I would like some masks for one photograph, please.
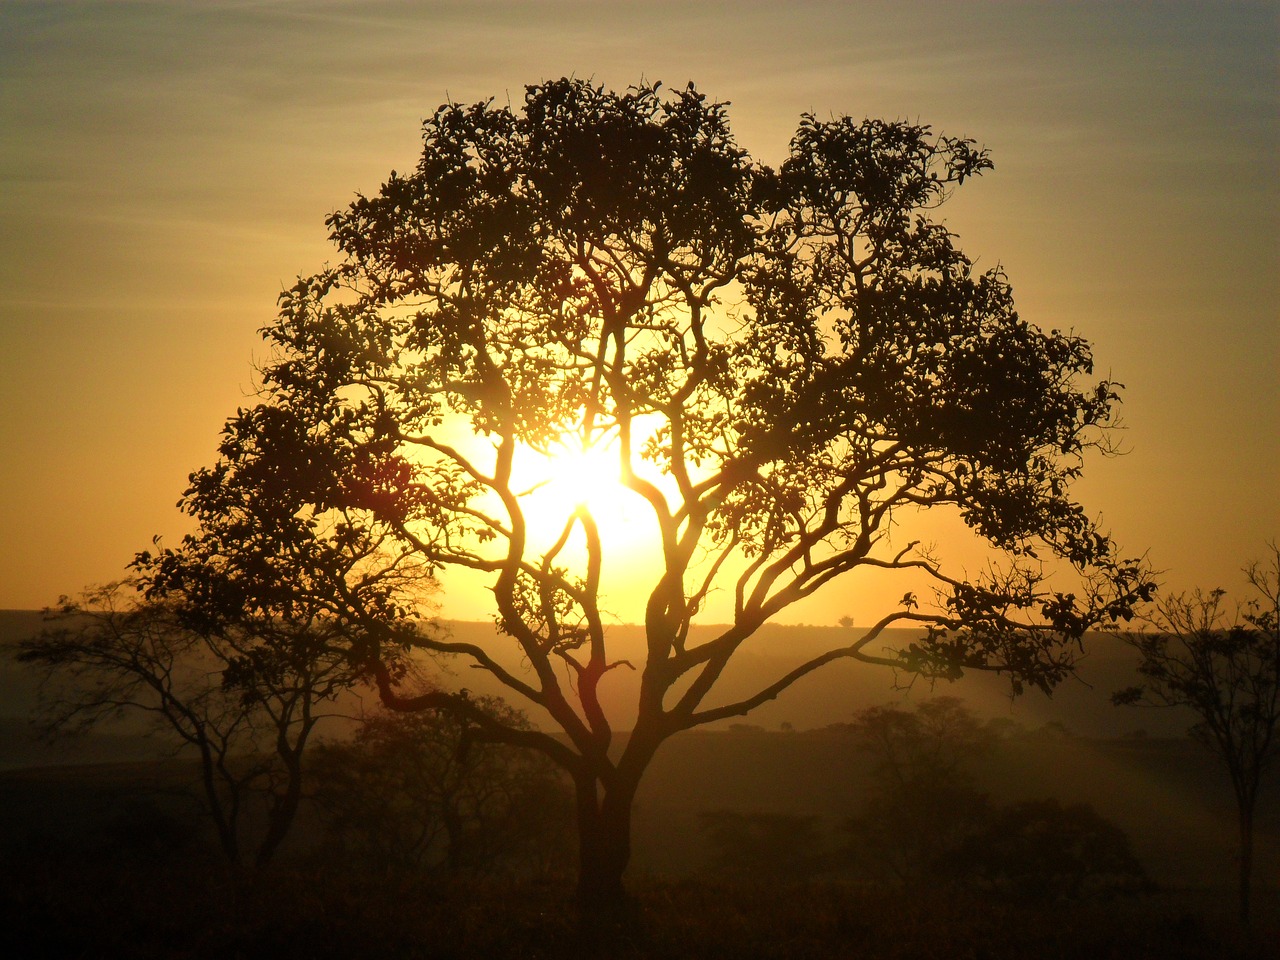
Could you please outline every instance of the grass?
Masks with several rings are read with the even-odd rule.
[[[1268,930],[1250,936],[1231,926],[1212,924],[1175,899],[1145,898],[1102,904],[1052,904],[1035,906],[976,898],[961,890],[895,891],[833,882],[772,884],[691,879],[644,879],[634,884],[633,918],[603,945],[582,938],[567,882],[521,883],[495,880],[451,883],[410,875],[371,875],[320,863],[280,865],[237,893],[215,859],[174,862],[130,859],[43,863],[13,861],[0,884],[0,925],[15,957],[186,958],[350,959],[354,958],[536,960],[575,957],[670,960],[737,957],[765,960],[822,960],[855,957],[871,960],[1035,959],[1042,960],[1264,960]]]
[[[567,876],[527,883],[495,879],[450,883],[433,877],[356,869],[327,850],[324,834],[301,824],[295,853],[240,891],[230,880],[188,795],[190,772],[182,763],[130,763],[0,773],[0,956],[32,959],[68,957],[208,960],[270,958],[557,960],[561,958],[696,960],[702,958],[955,960],[1266,960],[1280,956],[1280,900],[1264,869],[1258,875],[1258,921],[1252,934],[1235,924],[1230,886],[1205,884],[1200,876],[1226,870],[1152,871],[1155,880],[1184,889],[1106,903],[1021,904],[953,888],[902,890],[847,879],[770,881],[733,874],[701,875],[696,812],[725,806],[732,797],[799,814],[834,816],[848,802],[836,788],[829,798],[800,778],[816,770],[833,779],[841,760],[838,738],[819,734],[690,737],[676,742],[641,800],[631,919],[603,944],[582,936]],[[1158,795],[1198,798],[1181,748],[1168,760],[1159,743],[1125,747],[1103,782],[1115,810],[1127,822],[1146,819],[1146,831],[1183,857],[1213,855],[1225,862],[1230,847],[1151,802]],[[1096,761],[1089,745],[1027,744],[1028,760],[1011,753],[1002,782],[1029,783],[1036,793],[1064,792]],[[1062,783],[1020,774],[1033,763],[1057,774]],[[799,796],[815,804],[811,810],[782,807],[782,801]],[[776,785],[780,795],[761,799],[759,784]],[[662,843],[682,854],[655,857]]]

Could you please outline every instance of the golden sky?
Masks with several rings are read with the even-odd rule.
[[[174,506],[190,470],[212,461],[222,420],[252,392],[258,328],[272,320],[277,292],[330,259],[324,215],[416,161],[419,122],[444,100],[520,99],[524,84],[571,74],[619,88],[646,77],[729,101],[738,142],[766,163],[781,158],[801,112],[912,119],[989,147],[997,169],[959,191],[944,216],[979,265],[1005,264],[1023,315],[1044,327],[1074,330],[1093,340],[1100,370],[1125,383],[1125,457],[1091,462],[1078,493],[1130,552],[1146,551],[1172,587],[1239,585],[1238,568],[1280,532],[1280,146],[1277,60],[1279,3],[743,2],[456,0],[452,2],[165,2],[0,2],[0,608],[38,608],[88,584],[113,579],[155,533],[175,540],[187,528]],[[850,584],[794,610],[793,619],[820,624],[873,611],[865,588]],[[445,605],[450,617],[483,615]]]

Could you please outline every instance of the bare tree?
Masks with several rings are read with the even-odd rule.
[[[175,603],[141,598],[134,583],[122,582],[89,590],[77,601],[66,600],[52,615],[55,624],[19,645],[17,659],[43,670],[38,722],[51,735],[83,731],[111,717],[130,712],[145,715],[156,729],[173,735],[199,757],[202,794],[225,856],[235,868],[243,862],[245,814],[253,798],[266,796],[267,824],[254,848],[254,865],[263,866],[272,858],[294,820],[301,796],[303,751],[323,714],[323,704],[356,681],[343,649],[314,624],[303,632],[290,631],[277,623],[262,623],[259,630],[247,632],[244,625],[215,631],[196,629]]]
[[[1280,748],[1276,725],[1280,719],[1280,547],[1272,542],[1267,561],[1250,563],[1244,570],[1254,594],[1242,607],[1227,608],[1224,590],[1198,591],[1164,598],[1143,629],[1119,635],[1140,653],[1138,669],[1144,682],[1112,695],[1115,703],[1189,708],[1198,719],[1189,732],[1225,764],[1234,791],[1239,825],[1239,914],[1244,923],[1249,920],[1254,838],[1254,818],[1263,778]]]

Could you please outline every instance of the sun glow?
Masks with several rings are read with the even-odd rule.
[[[648,581],[646,575],[661,557],[661,540],[651,503],[624,483],[622,450],[616,436],[602,436],[587,444],[570,434],[544,453],[525,447],[516,455],[512,488],[517,491],[526,523],[532,553],[545,553],[565,537],[554,562],[579,572],[585,571],[586,535],[583,524],[574,519],[584,513],[592,519],[600,539],[604,595],[624,604],[633,597],[637,581]],[[667,496],[669,481],[643,462],[633,462],[632,467]]]
[[[569,445],[547,458],[549,476],[543,493],[571,511],[583,506],[594,512],[605,512],[617,506],[617,500],[629,492],[623,487],[621,465],[615,444],[602,447],[575,448]]]
[[[540,541],[557,539],[576,512],[584,509],[596,522],[607,552],[634,540],[647,510],[643,500],[624,485],[621,459],[616,441],[583,446],[567,438],[546,454],[526,449],[515,465],[520,482],[515,483],[531,533]]]

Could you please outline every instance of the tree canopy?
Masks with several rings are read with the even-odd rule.
[[[975,142],[904,122],[804,116],[780,167],[759,164],[731,136],[727,108],[696,91],[643,84],[620,93],[565,78],[528,87],[521,106],[444,104],[425,122],[419,163],[328,218],[339,261],[282,293],[278,319],[263,331],[273,353],[262,369],[262,398],[228,420],[217,465],[195,473],[184,503],[203,531],[180,548],[141,558],[153,575],[215,564],[238,610],[281,592],[322,597],[328,615],[349,626],[354,659],[367,664],[393,708],[450,707],[491,737],[541,748],[569,770],[578,785],[583,871],[620,875],[628,853],[625,825],[638,777],[662,741],[677,731],[749,711],[820,665],[843,656],[947,677],[969,668],[995,669],[1047,688],[1067,674],[1078,639],[1093,625],[1125,614],[1150,587],[1070,494],[1087,449],[1106,445],[1119,388],[1094,374],[1087,341],[1022,320],[1002,269],[978,270],[934,212],[955,189],[992,166]],[[567,448],[607,450],[655,534],[655,575],[645,589],[646,660],[628,665],[609,655],[602,567],[612,548],[590,510],[577,505],[555,520],[558,537],[534,536],[531,492],[521,488],[520,457]],[[859,567],[924,576],[940,593],[936,608],[907,596],[845,646],[813,659],[747,699],[717,703],[713,690],[736,650],[763,622]],[[464,658],[549,715],[567,737],[504,726],[458,693],[399,697],[385,658],[406,644]],[[472,570],[493,589],[495,620],[528,669],[514,670],[492,649],[457,643],[421,627],[418,586],[443,570]],[[973,579],[947,570],[938,554],[892,537],[896,516],[928,507],[950,509],[1008,560]],[[614,732],[598,695],[611,670],[641,671],[638,717],[624,750],[609,752]],[[732,596],[732,619],[709,640],[691,643],[689,628],[712,594]],[[873,645],[889,625],[921,628],[909,650],[888,652]],[[1084,575],[1069,592],[1049,587],[1045,576],[1057,564]]]

